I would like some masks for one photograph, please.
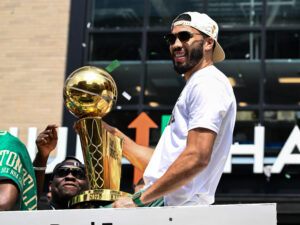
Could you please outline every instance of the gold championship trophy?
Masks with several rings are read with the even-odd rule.
[[[80,119],[77,123],[82,149],[88,182],[88,186],[89,190],[83,192],[73,198],[70,203],[70,208],[97,208],[102,205],[106,205],[112,202],[117,198],[123,196],[127,196],[128,194],[120,191],[121,166],[122,156],[122,139],[109,133],[101,124],[102,117],[109,113],[116,102],[117,96],[117,87],[111,75],[102,69],[90,66],[84,66],[71,73],[67,79],[64,86],[64,98],[65,104],[69,111]]]

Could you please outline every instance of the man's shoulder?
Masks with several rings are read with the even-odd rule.
[[[214,65],[212,65],[196,72],[199,73],[198,78],[199,79],[195,79],[194,83],[198,84],[202,84],[204,86],[208,88],[212,85],[217,88],[219,88],[224,89],[222,88],[228,89],[232,89],[232,87],[228,78],[225,74]]]
[[[215,87],[223,86],[228,80],[227,78],[220,70],[213,66],[209,66],[209,67],[204,68],[195,72],[191,78],[191,79],[187,85],[190,88],[195,87],[203,89],[203,90],[212,89],[212,86]]]
[[[19,144],[23,145],[23,143],[16,137],[11,134],[7,131],[0,131],[0,138],[1,142],[7,142],[15,144]]]
[[[3,150],[7,150],[22,154],[24,152],[28,153],[27,152],[27,149],[25,145],[22,143],[20,139],[10,134],[9,132],[5,131],[1,131],[0,134],[0,151]]]
[[[13,138],[11,137],[12,135],[7,131],[0,130],[0,137],[1,143],[3,143]]]
[[[226,78],[225,74],[216,67],[213,65],[209,65],[211,66],[208,66],[199,70],[198,70],[193,74],[189,83],[193,83],[191,84],[197,83],[201,83],[210,82],[215,80],[215,81],[219,79],[224,79],[225,76]]]
[[[0,130],[0,136],[6,135],[8,132],[3,130]]]
[[[30,157],[26,147],[18,138],[12,135],[8,132],[4,133],[3,131],[1,136],[0,134],[0,158],[1,162],[0,164],[2,175],[6,172],[13,177],[17,177],[17,181],[19,181],[19,176],[16,175],[18,174],[22,174],[23,168],[26,168],[26,171],[30,172],[33,171],[33,168],[31,169],[32,166]],[[10,171],[14,169],[14,172]]]
[[[205,70],[201,71],[207,76],[207,78],[215,79],[219,80],[217,79],[225,79],[225,78],[227,79],[226,75],[219,69],[214,65],[212,65],[207,67],[206,66]]]

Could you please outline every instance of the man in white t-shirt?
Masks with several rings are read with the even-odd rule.
[[[186,12],[176,17],[172,24],[171,33],[166,35],[165,39],[168,43],[175,70],[180,74],[185,74],[186,84],[174,107],[170,121],[154,150],[150,148],[138,145],[117,129],[104,123],[104,127],[114,134],[124,138],[123,154],[130,162],[144,172],[145,188],[134,194],[132,198],[126,197],[117,199],[112,207],[131,207],[156,206],[161,204],[151,204],[163,199],[164,206],[185,205],[205,205],[213,203],[216,189],[225,165],[226,160],[231,146],[236,113],[236,102],[232,88],[226,76],[212,64],[224,60],[225,55],[223,50],[217,41],[218,31],[218,25],[208,15],[195,12]]]

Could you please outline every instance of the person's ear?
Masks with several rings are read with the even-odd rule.
[[[207,51],[212,50],[213,50],[213,48],[215,41],[212,37],[208,37],[206,40],[205,50]]]

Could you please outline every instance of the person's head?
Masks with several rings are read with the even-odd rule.
[[[186,12],[179,15],[173,20],[171,28],[171,33],[166,35],[165,35],[164,39],[168,42],[172,59],[173,60],[174,68],[178,73],[183,74],[194,71],[201,68],[202,63],[205,61],[204,66],[210,65],[210,64],[224,60],[225,54],[221,46],[217,41],[218,33],[218,27],[217,23],[208,16],[197,12]]]
[[[88,188],[87,180],[84,165],[80,161],[73,157],[67,157],[65,160],[55,166],[51,179],[49,187],[51,191],[51,202],[61,206],[66,205],[71,198]]]

